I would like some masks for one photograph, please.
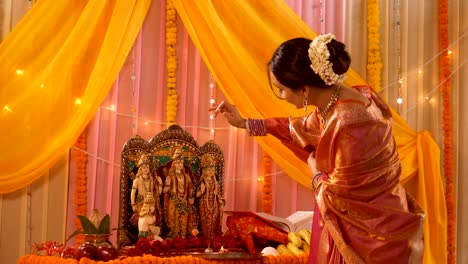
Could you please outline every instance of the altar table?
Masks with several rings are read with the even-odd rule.
[[[112,260],[107,262],[95,261],[83,257],[80,261],[73,259],[63,259],[58,257],[50,256],[27,255],[21,256],[18,260],[17,264],[98,264],[106,263],[113,264],[138,264],[142,263],[147,264],[284,264],[307,264],[309,260],[309,257],[306,253],[302,255],[290,255],[268,256],[263,256],[260,258],[250,260],[246,259],[241,260],[237,259],[233,260],[209,259],[205,259],[189,255],[185,256],[167,257],[157,257],[149,255],[146,255],[142,257],[121,257],[120,259]]]

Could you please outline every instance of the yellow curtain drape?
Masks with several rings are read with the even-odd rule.
[[[0,45],[0,123],[0,193],[12,192],[25,186],[41,176],[71,147],[93,116],[110,89],[122,66],[138,34],[152,0],[80,0],[68,1],[42,0],[37,2]]]
[[[236,105],[243,116],[254,118],[301,115],[296,109],[275,98],[268,85],[266,64],[274,50],[281,42],[294,37],[315,37],[316,33],[311,29],[281,0],[259,1],[242,0],[234,1],[200,0],[187,1],[174,0],[175,7],[204,61],[228,100]],[[415,133],[398,114],[394,113],[394,132],[402,162],[403,169],[402,182],[417,176],[418,182],[416,190],[409,190],[413,193],[417,193],[416,198],[426,211],[425,232],[425,263],[445,263],[446,259],[446,231],[446,210],[443,192],[443,185],[438,161],[440,157],[439,148],[427,132]],[[293,179],[305,186],[309,187],[311,176],[308,166],[300,160],[277,140],[269,136],[256,138],[260,145]],[[366,82],[352,69],[348,72],[346,83],[350,85],[362,84]]]

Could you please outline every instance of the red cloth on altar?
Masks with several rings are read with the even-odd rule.
[[[251,212],[233,212],[234,215],[227,216],[227,223],[226,223],[228,230],[227,232],[235,237],[240,237],[245,243],[249,253],[255,253],[262,250],[262,248],[258,248],[258,245],[255,245],[255,241],[254,237],[284,244],[288,244],[288,233],[269,221],[256,215],[255,213]]]

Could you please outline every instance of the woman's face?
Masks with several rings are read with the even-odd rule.
[[[302,91],[302,89],[294,90],[281,84],[276,78],[273,73],[270,73],[272,82],[274,86],[278,89],[277,93],[278,97],[296,106],[298,109],[303,107],[304,94]]]

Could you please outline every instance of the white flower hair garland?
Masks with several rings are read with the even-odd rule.
[[[334,72],[332,66],[334,64],[329,61],[330,53],[326,45],[332,41],[330,40],[336,39],[334,34],[329,33],[327,34],[317,36],[310,44],[308,51],[308,55],[311,62],[310,66],[315,73],[319,75],[324,82],[328,85],[332,85],[334,84],[343,82],[345,78],[345,74],[338,75]]]

